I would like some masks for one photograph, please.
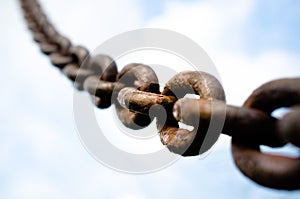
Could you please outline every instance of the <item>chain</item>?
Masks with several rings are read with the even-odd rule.
[[[157,126],[162,143],[167,146],[170,151],[185,156],[193,156],[206,152],[217,141],[217,136],[212,136],[209,142],[205,141],[205,137],[217,132],[210,132],[208,128],[212,127],[213,118],[220,122],[223,115],[226,121],[219,123],[223,126],[219,131],[232,137],[232,151],[234,162],[242,173],[257,183],[272,188],[290,190],[300,189],[300,157],[296,158],[267,154],[260,151],[260,146],[280,147],[290,142],[300,148],[300,125],[299,121],[300,113],[300,78],[288,79],[280,79],[266,83],[253,92],[242,107],[233,106],[225,104],[225,96],[222,86],[216,78],[207,73],[195,71],[185,71],[178,74],[168,81],[163,91],[160,94],[158,78],[152,69],[147,65],[135,63],[127,65],[119,72],[113,59],[106,55],[98,55],[91,57],[87,49],[82,46],[74,46],[67,38],[60,34],[48,20],[37,0],[20,0],[22,8],[27,24],[33,35],[33,39],[38,43],[42,52],[50,57],[51,63],[58,68],[72,81],[78,90],[83,90],[89,93],[94,104],[100,108],[106,108],[114,103],[119,118],[124,125],[133,129],[141,129],[150,124],[155,117],[157,118]],[[272,111],[282,107],[290,107],[291,111],[280,120],[271,116]],[[202,99],[183,98],[188,93],[198,94]],[[194,130],[179,128],[178,122],[193,126]]]

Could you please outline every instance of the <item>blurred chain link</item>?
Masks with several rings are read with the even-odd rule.
[[[218,119],[226,116],[222,126],[221,132],[232,137],[232,152],[234,161],[241,172],[257,183],[272,188],[290,190],[300,189],[300,159],[283,156],[267,154],[260,151],[260,146],[281,147],[290,142],[299,148],[300,144],[300,78],[276,80],[265,84],[256,90],[252,94],[246,101],[242,108],[225,104],[225,94],[221,85],[217,79],[209,74],[197,71],[184,71],[174,76],[166,85],[162,93],[160,93],[158,79],[154,71],[148,66],[141,64],[128,64],[119,73],[115,61],[107,55],[98,55],[91,57],[88,50],[82,46],[74,46],[69,39],[59,33],[50,22],[39,4],[36,0],[20,0],[21,5],[28,27],[32,32],[34,41],[38,43],[42,52],[50,57],[51,63],[62,71],[74,84],[77,89],[86,91],[90,94],[93,102],[98,108],[108,108],[113,102],[120,120],[125,126],[134,129],[140,129],[149,125],[156,116],[157,126],[162,143],[168,147],[170,151],[185,156],[193,156],[206,152],[217,140],[218,136],[208,142],[204,142],[204,138],[208,135],[208,130],[212,121],[212,116]],[[291,107],[291,112],[287,114],[280,120],[271,116],[272,111],[282,107]],[[184,97],[188,93],[199,95],[202,99],[192,99]],[[193,130],[179,128],[178,122],[192,126]]]

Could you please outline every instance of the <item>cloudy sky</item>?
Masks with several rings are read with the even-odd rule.
[[[205,159],[193,158],[181,159],[166,169],[154,173],[142,175],[131,175],[117,172],[104,166],[91,157],[82,145],[76,131],[73,115],[73,89],[71,83],[57,70],[51,66],[47,57],[43,56],[33,41],[26,27],[16,0],[0,0],[0,13],[1,28],[0,37],[0,57],[2,65],[0,117],[1,125],[0,154],[0,198],[10,199],[95,198],[145,199],[158,198],[299,198],[300,191],[289,192],[272,190],[255,184],[241,174],[233,164],[230,152],[230,139],[223,136],[211,153]],[[300,1],[290,0],[263,1],[255,0],[211,0],[152,0],[97,0],[41,0],[42,4],[50,18],[60,31],[70,38],[74,43],[86,45],[91,51],[104,41],[125,31],[147,27],[169,29],[183,34],[197,42],[211,57],[219,71],[229,104],[241,105],[253,90],[263,83],[276,78],[299,76],[300,50],[300,11]],[[99,119],[112,110],[96,110]],[[130,56],[127,63],[134,62],[140,57]],[[113,132],[120,131],[113,123],[109,130]],[[158,58],[156,65],[161,62]]]

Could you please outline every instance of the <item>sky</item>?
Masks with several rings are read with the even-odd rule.
[[[0,37],[0,57],[2,65],[0,116],[1,126],[0,153],[0,198],[11,199],[83,198],[134,199],[167,198],[263,198],[286,199],[299,198],[300,191],[279,191],[259,186],[242,175],[234,165],[230,150],[230,139],[224,136],[217,142],[216,146],[207,157],[201,159],[197,157],[181,159],[169,167],[154,173],[139,175],[125,174],[109,169],[93,159],[83,146],[76,131],[73,115],[73,88],[70,82],[56,69],[50,63],[47,57],[41,54],[26,27],[16,0],[0,0],[0,13],[1,28]],[[108,1],[84,0],[40,0],[50,18],[60,31],[70,38],[76,44],[82,44],[92,51],[100,44],[113,36],[129,30],[148,27],[169,29],[183,34],[198,43],[208,54],[216,65],[224,87],[228,104],[242,105],[252,91],[263,83],[274,79],[286,77],[299,77],[300,42],[298,38],[300,31],[300,2],[293,0],[260,1],[256,0],[191,0],[187,1],[179,0],[148,1],[144,0],[112,0]],[[95,111],[99,120],[111,113],[111,109]],[[107,123],[110,132],[121,131],[112,123]],[[142,59],[140,57],[130,56],[127,63]],[[158,64],[162,61],[161,57],[154,61]],[[119,69],[123,66],[123,62],[118,61]]]

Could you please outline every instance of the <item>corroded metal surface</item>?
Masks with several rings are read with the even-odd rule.
[[[208,132],[208,127],[204,128],[200,128],[203,126],[198,126],[199,122],[199,118],[195,119],[196,122],[193,125],[195,130],[189,131],[178,127],[178,123],[172,115],[173,111],[167,109],[167,114],[168,116],[166,121],[157,118],[157,124],[163,145],[164,143],[170,150],[176,153],[181,154],[185,156],[197,155],[206,152],[217,140],[218,136],[215,136],[209,145],[205,147],[201,147],[206,136],[207,130]],[[221,85],[217,79],[210,75],[204,72],[196,71],[186,71],[175,75],[172,79],[167,82],[162,94],[169,96],[173,96],[177,98],[183,98],[187,94],[195,94],[208,101],[211,101],[215,99],[225,101],[225,94]]]
[[[300,147],[300,121],[299,123],[300,115],[300,109],[298,106],[297,109],[296,109],[289,113],[283,116],[283,117],[278,123],[278,130],[279,136],[280,136],[287,142],[289,142],[299,147]]]
[[[117,77],[117,81],[127,86],[128,87],[132,87],[137,89],[137,90],[150,92],[155,93],[159,93],[159,86],[157,77],[154,71],[148,66],[141,64],[133,63],[135,64],[129,64],[124,67],[120,72]],[[117,111],[117,114],[121,122],[127,127],[134,129],[141,129],[150,124],[153,118],[148,115],[138,113],[124,108],[120,105],[118,101],[115,101],[115,107]]]
[[[150,109],[151,109],[157,113],[157,114],[153,113],[157,116],[157,115],[160,111],[163,111],[160,109],[168,109],[172,108],[174,103],[177,99],[173,96],[168,96],[160,94],[142,91],[130,87],[126,87],[119,92],[118,96],[118,100],[121,106],[123,107],[142,114],[149,114]]]
[[[259,184],[272,188],[289,190],[300,189],[300,161],[299,157],[294,158],[262,153],[260,149],[261,144],[273,147],[280,147],[287,143],[291,143],[299,147],[300,143],[300,78],[276,80],[265,84],[258,88],[246,101],[243,107],[232,106],[226,104],[224,91],[218,80],[211,75],[203,72],[193,71],[185,71],[174,76],[165,86],[164,90],[160,94],[158,80],[153,70],[148,66],[141,64],[129,64],[118,73],[116,62],[110,57],[102,54],[92,56],[85,47],[79,45],[74,46],[69,39],[58,32],[49,20],[36,0],[19,0],[29,29],[33,35],[33,40],[37,42],[42,52],[49,56],[51,62],[59,69],[72,81],[77,89],[85,91],[89,93],[94,104],[100,108],[107,108],[114,102],[118,116],[124,125],[133,129],[139,129],[148,125],[156,116],[158,129],[162,143],[172,152],[187,156],[200,154],[208,150],[215,142],[218,136],[215,136],[208,142],[203,140],[211,133],[217,134],[221,132],[210,132],[211,126],[216,124],[212,120],[223,121],[217,124],[221,126],[220,130],[224,134],[232,136],[232,151],[234,162],[243,174]],[[270,115],[276,108],[290,107],[291,111],[278,120]],[[192,126],[193,130],[179,128],[179,122]],[[193,94],[199,98],[192,99],[185,96],[187,94]]]
[[[300,188],[300,158],[295,158],[265,154],[260,151],[259,146],[262,144],[267,145],[259,141],[259,139],[251,140],[241,139],[244,134],[242,128],[238,134],[242,134],[239,136],[233,136],[232,141],[232,151],[235,163],[240,170],[247,176],[259,184],[270,187],[280,189],[287,189],[291,190]],[[267,114],[271,114],[276,108],[287,107],[300,104],[300,78],[296,79],[281,79],[272,81],[265,84],[260,87],[252,93],[245,103],[244,106],[249,108],[261,110]],[[297,129],[299,118],[299,111],[285,115],[283,120],[276,122],[275,130],[271,133],[270,140],[273,137],[281,138],[283,143],[285,141],[299,144],[299,128]],[[291,129],[289,125],[287,128],[286,124],[297,127]],[[273,129],[265,129],[265,133]],[[260,134],[252,136],[260,137]]]

